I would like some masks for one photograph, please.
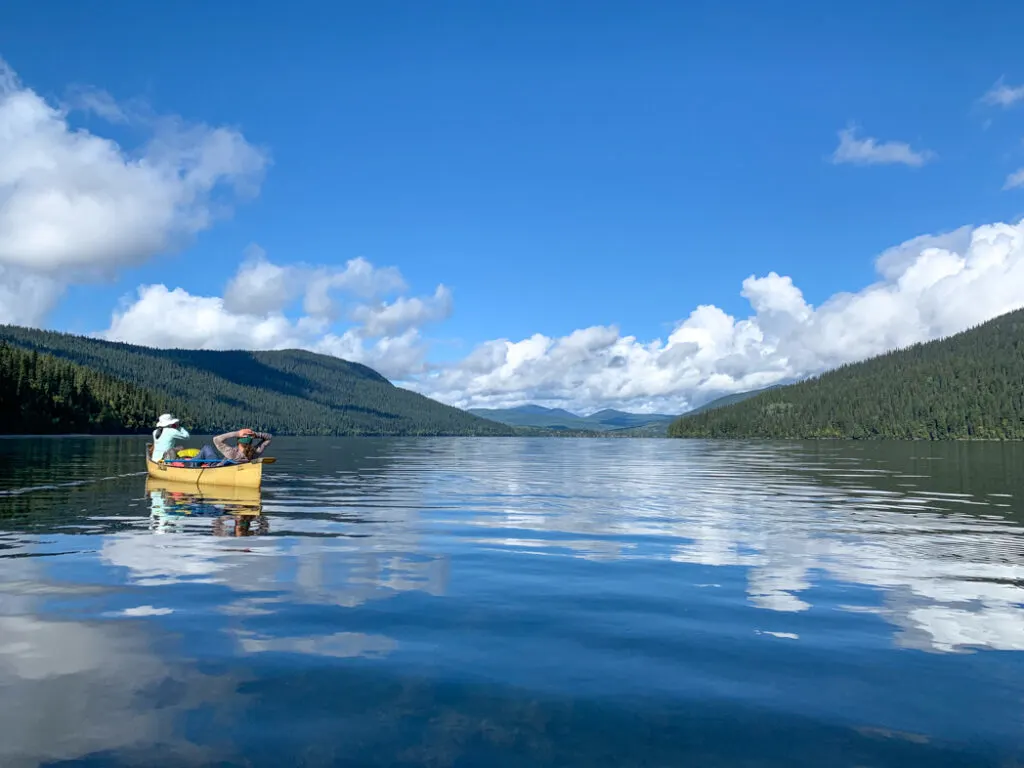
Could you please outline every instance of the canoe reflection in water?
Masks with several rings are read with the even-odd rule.
[[[199,487],[195,485],[162,481],[147,477],[146,489],[151,507],[151,530],[155,533],[183,532],[195,529],[195,524],[201,519],[210,519],[213,536],[241,536],[264,535],[269,533],[269,521],[262,513],[261,489],[223,486]]]

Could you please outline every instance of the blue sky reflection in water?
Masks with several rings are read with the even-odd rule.
[[[741,444],[608,440],[279,440],[280,460],[260,494],[211,491],[201,498],[150,485],[137,472],[138,439],[0,440],[0,765],[21,767],[72,759],[87,765],[200,764],[507,765],[1005,766],[1024,759],[1024,526],[1021,516],[1020,445]]]

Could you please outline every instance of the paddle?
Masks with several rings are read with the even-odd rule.
[[[266,464],[272,464],[276,462],[278,460],[274,457],[264,457],[260,459],[260,462]]]

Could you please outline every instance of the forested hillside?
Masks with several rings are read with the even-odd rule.
[[[167,404],[146,391],[92,370],[48,355],[25,351],[0,342],[0,434],[105,433],[132,433],[149,429],[155,417]]]
[[[73,374],[81,379],[91,375],[112,393],[119,386],[132,393],[145,415],[142,421],[148,426],[162,410],[173,410],[193,433],[209,433],[248,426],[278,434],[330,435],[511,435],[511,429],[395,386],[369,367],[332,357],[296,350],[261,352],[182,350],[161,350],[12,326],[0,326],[0,341],[25,350],[53,356],[36,375],[39,393],[57,392],[57,363],[64,361],[86,369]],[[125,430],[134,430],[131,412],[116,410],[104,400],[113,419],[125,418]],[[53,400],[52,418],[62,424],[67,412],[62,400]],[[5,401],[0,416],[15,424],[15,402]],[[109,427],[109,420],[84,432],[124,431]],[[47,395],[43,393],[35,408],[42,408]],[[73,431],[70,424],[51,431]],[[4,426],[4,432],[22,431]]]
[[[1018,310],[948,338],[914,346],[850,365],[793,385],[771,389],[740,403],[678,418],[668,429],[671,437],[846,438],[965,439],[1024,439],[1024,310]]]

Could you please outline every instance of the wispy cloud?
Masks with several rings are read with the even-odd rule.
[[[901,164],[919,168],[936,157],[935,153],[929,150],[914,150],[906,142],[890,141],[880,141],[874,137],[857,138],[857,127],[851,126],[838,131],[840,141],[831,158],[833,163],[838,164],[874,165],[881,164]]]
[[[1009,107],[1024,99],[1024,85],[1018,86],[1013,86],[1006,84],[1002,76],[982,98],[982,102],[994,106]]]
[[[69,89],[69,94],[63,106],[95,114],[111,123],[130,123],[130,115],[123,105],[118,103],[110,94],[103,90],[87,86],[76,86]]]
[[[1024,168],[1021,168],[1008,176],[1004,184],[1003,189],[1006,190],[1024,187]]]

